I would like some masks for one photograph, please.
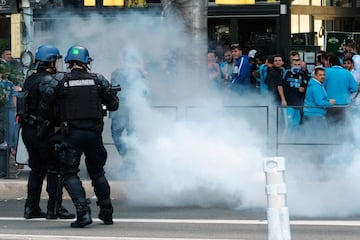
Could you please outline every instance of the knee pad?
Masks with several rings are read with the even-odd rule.
[[[105,176],[101,176],[101,177],[92,180],[92,186],[94,187],[94,191],[97,198],[100,202],[106,199],[110,199],[110,186]]]
[[[92,180],[92,186],[99,185],[101,185],[108,182],[106,178],[104,177],[106,176],[101,176],[97,178]]]

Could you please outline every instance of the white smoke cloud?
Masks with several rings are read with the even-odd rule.
[[[356,113],[352,112],[352,121],[342,125],[337,128],[323,128],[323,123],[319,122],[319,127],[322,131],[323,136],[329,143],[335,145],[321,146],[317,145],[313,146],[306,146],[305,149],[298,152],[298,156],[289,156],[288,159],[293,160],[288,169],[289,203],[289,207],[294,215],[307,216],[349,216],[358,214],[360,205],[357,200],[360,196],[359,188],[356,186],[359,179],[358,171],[360,162],[359,156],[360,150],[356,143],[359,142],[360,136],[358,132],[352,130],[352,125],[360,120]],[[308,142],[316,142],[316,139],[312,139]],[[323,138],[322,143],[326,142]],[[350,131],[347,130],[349,126]]]
[[[214,119],[214,116],[206,122],[188,121],[176,122],[169,122],[166,126],[159,116],[154,126],[156,130],[151,133],[148,142],[136,145],[136,159],[138,178],[141,182],[140,189],[130,189],[128,199],[141,204],[172,205],[198,205],[205,206],[214,204],[219,205],[224,204],[239,207],[243,205],[262,205],[264,198],[263,190],[264,182],[261,170],[262,156],[259,150],[260,141],[252,138],[254,133],[250,130],[244,131],[245,123],[238,119]],[[152,128],[152,122],[147,126]]]
[[[151,14],[139,14],[135,13],[106,18],[96,14],[84,18],[72,15],[59,14],[50,31],[36,32],[35,47],[48,42],[58,46],[64,56],[69,47],[75,44],[80,44],[88,48],[91,56],[95,59],[92,67],[93,71],[102,73],[108,78],[119,65],[130,64],[122,58],[127,50],[144,59],[148,83],[139,82],[130,98],[133,119],[137,133],[127,138],[127,142],[132,149],[131,155],[136,167],[136,175],[127,184],[126,194],[129,204],[168,206],[228,206],[236,208],[247,207],[266,207],[265,178],[262,167],[263,157],[274,156],[275,136],[274,131],[276,124],[272,119],[274,108],[270,105],[270,136],[267,140],[266,117],[266,108],[224,108],[224,106],[260,106],[269,105],[269,101],[258,96],[242,98],[234,96],[227,92],[202,99],[200,94],[195,94],[202,89],[192,89],[194,78],[175,80],[175,76],[166,74],[160,66],[171,51],[186,53],[194,50],[186,47],[190,40],[183,34],[182,24],[172,23],[168,25],[164,20]],[[290,214],[303,216],[334,215],[343,216],[359,212],[359,200],[360,191],[357,186],[359,161],[355,156],[359,156],[358,150],[350,147],[333,155],[334,149],[320,146],[299,148],[292,146],[279,151],[287,160],[288,199]],[[115,155],[110,155],[107,167],[111,177],[122,178],[115,173],[120,163],[111,160],[119,158]],[[325,159],[347,159],[346,165],[341,162],[323,165],[315,163],[331,161]],[[150,98],[145,98],[139,93],[139,89],[150,88]],[[169,109],[152,108],[152,105],[177,106]],[[194,67],[190,64],[176,71],[186,71]],[[192,98],[182,98],[187,91],[194,93]],[[185,108],[192,105],[200,108]],[[131,63],[127,69],[131,71]],[[204,85],[204,91],[209,87]],[[325,153],[318,149],[324,149]]]

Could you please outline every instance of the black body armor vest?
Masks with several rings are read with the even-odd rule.
[[[89,74],[89,78],[75,79],[70,73],[66,73],[64,78],[59,84],[60,89],[59,102],[60,119],[62,122],[74,120],[83,120],[98,119],[102,119],[103,117],[102,101],[100,91],[100,83],[98,77],[94,74]]]

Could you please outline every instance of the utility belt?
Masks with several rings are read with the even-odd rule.
[[[30,126],[34,126],[34,127],[38,125],[39,123],[39,117],[35,116],[36,115],[29,114],[27,117],[23,118],[20,120],[21,124],[29,125]]]

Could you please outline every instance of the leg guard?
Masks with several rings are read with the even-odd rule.
[[[61,172],[63,175],[63,182],[64,186],[68,192],[73,202],[80,202],[80,199],[85,199],[85,191],[79,178],[77,174],[79,171],[80,159],[81,155],[81,151],[74,148],[72,148],[68,145],[64,143],[59,148],[57,151],[59,160],[61,164]]]
[[[96,204],[100,207],[99,216],[98,214],[99,219],[103,221],[105,225],[109,225],[113,224],[113,209],[112,204],[110,199],[106,199],[106,200],[96,202],[98,203]]]
[[[58,172],[53,170],[48,170],[47,173],[47,185],[46,190],[49,196],[49,197],[56,198],[58,183]]]
[[[57,218],[56,213],[56,198],[58,183],[57,177],[58,173],[55,171],[48,170],[47,175],[47,190],[49,197],[49,201],[48,199],[46,218],[49,219],[55,219]]]
[[[113,216],[112,218],[113,213],[113,209],[110,198],[110,187],[108,182],[104,175],[92,181],[92,184],[94,188],[95,195],[96,195],[98,200],[97,204],[100,208],[99,216],[98,217],[105,223],[103,224],[109,225],[113,224]]]
[[[44,180],[45,174],[40,170],[35,169],[30,172],[30,173],[28,181],[28,190],[26,204],[25,202],[24,217],[25,219],[38,218],[42,218],[46,217],[46,214],[41,210],[39,205],[42,188],[43,178]]]
[[[85,199],[86,197],[85,191],[82,185],[82,183],[80,179],[77,175],[65,175],[64,178],[64,186],[68,192],[71,198],[74,203],[81,202],[81,199]]]
[[[92,186],[93,184],[95,194],[99,202],[107,199],[110,199],[110,186],[105,176],[102,176],[92,180]]]
[[[62,206],[62,202],[63,190],[62,192],[63,186],[63,178],[61,174],[58,174],[58,178],[57,179],[58,181],[56,199],[56,214],[57,218],[64,219],[71,219],[75,218],[75,214],[69,212],[66,208]]]

